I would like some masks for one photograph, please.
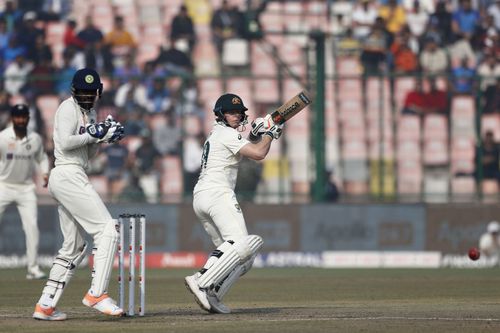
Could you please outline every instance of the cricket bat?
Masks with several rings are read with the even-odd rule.
[[[298,113],[311,103],[312,99],[307,91],[303,90],[295,96],[279,107],[275,111],[271,112],[271,117],[275,124],[282,124],[287,121]]]
[[[279,107],[275,110],[270,113],[270,116],[274,123],[275,124],[282,124],[287,121],[298,113],[311,103],[312,99],[307,91],[303,90],[295,96]],[[253,142],[256,142],[261,138],[256,134],[258,129],[252,129],[249,135],[249,139]]]

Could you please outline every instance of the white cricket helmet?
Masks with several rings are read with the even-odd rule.
[[[492,221],[488,224],[487,229],[488,233],[496,233],[500,232],[500,226],[499,222],[495,221]]]

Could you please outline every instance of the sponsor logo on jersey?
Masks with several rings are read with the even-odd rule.
[[[14,153],[7,153],[6,156],[7,161],[8,160],[12,160],[14,155],[12,154]]]
[[[241,134],[238,134],[238,140],[241,140],[242,138]]]
[[[80,135],[85,133],[85,127],[81,126],[80,127],[78,132]]]
[[[31,150],[32,146],[29,144],[26,145],[26,150],[29,150],[27,151]]]

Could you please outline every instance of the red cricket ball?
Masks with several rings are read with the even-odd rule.
[[[474,261],[479,259],[480,257],[480,252],[477,248],[473,247],[469,249],[468,254],[469,258]]]

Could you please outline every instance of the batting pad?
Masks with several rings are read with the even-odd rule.
[[[238,253],[240,257],[242,262],[245,262],[256,253],[259,251],[263,244],[263,241],[261,237],[257,235],[249,235],[236,241],[233,246]]]
[[[118,238],[117,225],[117,220],[110,220],[105,226],[94,257],[94,276],[91,284],[90,293],[95,297],[99,297],[106,291],[108,287],[115,254],[117,249]]]
[[[75,258],[72,260],[68,260],[65,258],[57,256],[55,259],[48,278],[46,285],[43,290],[42,294],[49,295],[50,303],[52,304],[42,304],[45,306],[56,307],[58,302],[62,295],[65,288],[74,274],[75,270],[85,257],[88,244],[85,242]]]
[[[226,241],[218,247],[213,253],[219,253],[218,259],[214,261],[210,267],[206,267],[206,271],[200,276],[198,280],[198,284],[200,288],[208,288],[212,286],[216,285],[222,281],[234,268],[239,265],[240,261],[240,256],[236,251],[232,242]],[[211,257],[212,261],[214,259]]]

